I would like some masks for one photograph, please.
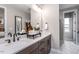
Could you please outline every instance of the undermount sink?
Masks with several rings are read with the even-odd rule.
[[[29,43],[35,41],[30,39],[24,38],[20,38],[20,40],[18,41],[16,40],[15,42],[11,41],[11,43],[9,43],[4,40],[5,42],[6,43],[1,43],[0,46],[0,53],[4,54],[5,53],[9,53],[10,51],[14,51],[19,48],[23,48],[21,47],[24,46],[25,44],[25,46],[29,44]],[[7,39],[6,37],[5,39]],[[11,40],[12,40],[12,39],[11,38]]]

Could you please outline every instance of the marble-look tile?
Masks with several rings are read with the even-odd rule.
[[[79,54],[79,45],[77,45],[71,41],[64,41],[64,43],[61,47],[60,49],[51,49],[50,54]]]

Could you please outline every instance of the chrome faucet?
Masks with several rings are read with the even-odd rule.
[[[8,43],[11,43],[11,41],[12,40],[8,39],[4,41],[8,41]]]
[[[17,36],[17,34],[13,34],[13,41],[14,43],[16,39],[15,39]]]
[[[11,37],[12,37],[12,33],[10,32],[7,34]],[[8,40],[4,40],[7,41],[9,43],[11,43],[11,40],[10,39],[6,39]]]
[[[17,38],[17,42],[18,40],[19,42],[20,37],[17,37],[19,35],[15,33],[14,35],[13,33],[13,42],[15,42],[16,41],[16,36]]]
[[[12,33],[10,32],[7,34],[11,37],[12,37]]]
[[[16,36],[17,38],[17,42],[18,40],[19,42],[20,37],[17,37],[18,33],[17,35],[15,32],[13,35],[13,42],[15,42],[16,40]],[[6,39],[8,40],[4,40],[7,41],[9,43],[11,43],[11,40],[10,39]],[[11,38],[12,36],[12,35],[9,31],[8,36],[9,34]]]

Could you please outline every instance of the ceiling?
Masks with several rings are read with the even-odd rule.
[[[27,13],[30,13],[30,9],[32,6],[32,4],[9,4],[9,6],[16,8]],[[79,6],[79,4],[60,4],[59,7],[60,11],[61,10],[74,7]],[[42,3],[41,5],[39,4],[36,5],[40,7],[44,6]]]
[[[29,13],[31,11],[29,9],[31,8],[32,4],[10,4],[10,6],[22,11],[26,12],[24,13]]]
[[[79,4],[60,4],[59,7],[60,10],[64,9],[71,8],[78,6],[79,6]]]
[[[30,13],[30,8],[33,8],[33,4],[4,4],[4,5],[12,7],[21,11],[25,12],[26,13]],[[35,4],[39,7],[42,8],[43,5],[44,7],[44,4]]]
[[[27,13],[30,13],[30,8],[33,8],[33,4],[10,4],[10,6],[18,9]],[[43,8],[41,7],[45,5],[43,4],[39,5],[41,4],[39,4],[36,4],[38,7]]]

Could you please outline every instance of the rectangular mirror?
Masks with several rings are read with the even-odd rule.
[[[15,33],[20,33],[22,30],[22,17],[20,16],[15,16]]]
[[[0,8],[0,38],[3,38],[5,35],[5,9],[1,7]]]

